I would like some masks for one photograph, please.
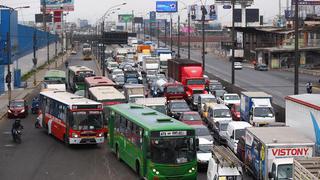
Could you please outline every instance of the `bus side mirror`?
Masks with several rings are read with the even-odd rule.
[[[199,140],[200,139],[196,138],[196,150],[199,151]]]

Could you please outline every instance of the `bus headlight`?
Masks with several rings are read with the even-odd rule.
[[[103,135],[103,133],[99,133],[98,136],[98,137],[102,137]]]
[[[78,138],[79,137],[78,134],[74,133],[72,133],[72,137],[74,138]]]
[[[159,175],[159,171],[158,171],[155,169],[153,169],[153,172],[157,175]]]

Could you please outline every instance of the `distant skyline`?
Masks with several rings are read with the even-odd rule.
[[[146,18],[149,11],[155,10],[155,4],[156,0],[75,0],[75,11],[69,13],[67,17],[67,21],[71,21],[76,22],[78,18],[83,19],[88,19],[90,24],[94,24],[105,12],[111,6],[125,2],[128,3],[124,6],[122,6],[120,10],[116,12],[116,14],[127,13],[132,13],[133,9],[135,16],[142,16]],[[19,21],[34,21],[34,14],[40,13],[40,0],[2,0],[0,4],[6,5],[12,7],[16,7],[20,6],[29,5],[31,9],[25,9],[19,10]],[[260,15],[264,15],[264,20],[267,21],[276,17],[279,13],[279,0],[254,0],[254,4],[250,8],[260,8]],[[218,12],[218,21],[220,21],[224,24],[231,24],[231,10],[225,10],[219,5]],[[179,4],[179,9],[182,9],[186,6],[184,4],[190,5],[193,4],[200,4],[202,0],[182,0],[178,0]],[[282,14],[286,6],[287,1],[291,4],[291,0],[281,0]],[[187,18],[187,10],[182,10],[180,14],[183,21]],[[215,2],[212,0],[203,0],[202,2],[206,1],[206,4],[212,4]],[[169,14],[158,15],[161,18],[169,18]],[[118,16],[113,15],[111,20],[116,20]],[[177,15],[175,13],[172,18],[176,19]]]

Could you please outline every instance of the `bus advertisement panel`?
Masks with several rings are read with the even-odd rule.
[[[84,79],[87,77],[95,76],[95,72],[91,69],[87,67],[83,66],[69,66],[67,73],[67,89],[72,92],[74,92],[80,90],[85,90],[85,84]]]
[[[103,112],[102,104],[67,92],[59,91],[46,91],[40,93],[40,106],[41,110],[38,117],[39,122],[42,127],[48,130],[48,134],[51,134],[60,140],[66,143],[71,144],[100,144],[104,142],[104,136],[102,110]]]
[[[108,107],[109,115],[109,132],[108,136],[109,140],[109,146],[116,155],[119,160],[121,159],[131,167],[141,177],[148,179],[196,179],[197,175],[197,164],[196,151],[198,144],[195,135],[195,130],[191,127],[161,113],[149,108],[134,104],[120,104]]]

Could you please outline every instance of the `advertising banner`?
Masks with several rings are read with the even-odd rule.
[[[190,14],[192,20],[197,21],[202,21],[202,16],[204,13],[204,20],[207,21],[217,20],[217,7],[214,5],[192,5],[188,7],[188,11]]]
[[[298,4],[301,5],[320,5],[320,0],[292,0],[291,3],[292,1],[292,5],[295,5],[297,1],[298,1]]]
[[[118,22],[121,23],[126,23],[134,21],[133,20],[133,15],[131,14],[119,14],[118,17]]]
[[[134,17],[134,18],[133,22],[137,24],[142,24],[143,22],[143,18],[141,17]]]
[[[38,23],[42,23],[43,21],[43,14],[35,14],[35,22]],[[46,14],[46,20],[45,18],[46,22],[52,22],[52,15],[50,14]]]
[[[157,1],[156,4],[156,12],[163,13],[173,13],[178,11],[178,2],[176,1]]]
[[[54,11],[54,22],[56,23],[57,22],[61,22],[61,21],[62,17],[61,19],[62,13],[62,11]]]
[[[47,12],[56,11],[54,10],[70,11],[74,11],[74,0],[40,0],[42,9],[45,4],[46,6],[46,8]]]

